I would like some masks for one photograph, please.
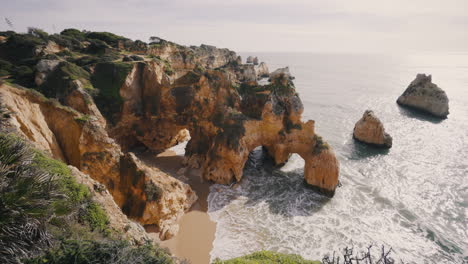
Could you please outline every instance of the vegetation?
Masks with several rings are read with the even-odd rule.
[[[85,209],[81,211],[80,217],[80,221],[84,221],[82,222],[87,223],[90,225],[91,231],[97,230],[106,233],[104,234],[108,234],[110,231],[108,228],[109,221],[108,217],[105,212],[99,205],[94,202],[90,202]]]
[[[92,241],[66,240],[61,244],[60,248],[48,250],[44,256],[28,260],[24,263],[29,264],[53,264],[72,263],[77,264],[100,263],[125,264],[129,263],[136,264],[169,264],[173,262],[166,252],[160,249],[156,249],[149,244],[141,246],[131,246],[128,242],[124,241],[111,240],[109,241]]]
[[[56,68],[48,77],[45,83],[43,83],[39,89],[46,97],[58,98],[62,98],[69,94],[72,90],[77,88],[72,84],[73,81],[78,80],[82,83],[85,89],[92,90],[93,88],[90,82],[90,74],[82,68],[73,63],[67,62],[61,62]]]
[[[44,224],[46,218],[53,213],[52,204],[54,201],[59,199],[59,194],[55,191],[57,185],[54,175],[41,170],[36,167],[31,165],[34,155],[26,145],[26,144],[14,136],[1,134],[0,137],[0,263],[6,263],[11,262],[20,257],[27,257],[40,250],[47,248],[51,242],[51,238]]]
[[[151,181],[150,181],[146,183],[145,188],[145,193],[148,201],[157,201],[161,198],[163,191],[160,187]]]
[[[104,63],[98,63],[95,68],[95,72],[91,79],[93,85],[98,91],[95,101],[101,112],[107,119],[113,123],[117,121],[116,114],[120,113],[123,101],[120,95],[120,89],[125,81],[126,78],[133,68],[133,64],[120,62],[108,62]]]
[[[221,129],[216,136],[215,141],[222,142],[230,148],[235,150],[239,148],[239,141],[245,134],[244,122],[249,118],[241,113],[236,111],[232,111],[228,113],[218,111],[213,118],[213,124]]]
[[[316,134],[315,133],[314,138],[315,143],[312,152],[315,154],[319,154],[324,150],[330,149],[328,143],[325,142],[322,137]]]
[[[79,41],[83,41],[87,38],[86,37],[85,33],[77,29],[71,28],[67,29],[66,29],[61,32],[60,35],[69,37],[75,39]]]
[[[320,264],[320,261],[312,261],[303,259],[301,256],[292,254],[286,254],[278,253],[270,251],[259,251],[245,256],[223,261],[223,260],[216,259],[212,264],[270,264],[274,263],[289,264]]]
[[[21,60],[33,57],[35,55],[34,51],[37,46],[45,44],[44,40],[35,36],[28,34],[13,34],[6,40],[5,47],[7,51],[7,56],[9,60],[15,64],[20,64]]]
[[[96,203],[92,201],[89,189],[85,186],[77,183],[68,166],[57,160],[50,158],[43,153],[32,148],[19,138],[10,134],[0,134],[0,263],[117,263],[172,263],[171,259],[166,252],[151,245],[132,246],[126,241],[121,241],[118,234],[109,229],[109,220],[104,210]]]
[[[108,32],[86,32],[85,35],[87,39],[91,39],[98,40],[102,41],[109,45],[113,47],[117,47],[117,45],[120,40],[125,41],[123,40],[127,40],[127,38]]]

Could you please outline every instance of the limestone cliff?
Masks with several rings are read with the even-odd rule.
[[[144,225],[155,226],[162,240],[169,238],[177,232],[177,221],[196,199],[196,195],[188,185],[140,161],[137,156],[129,151],[136,148],[145,148],[157,153],[177,144],[190,136],[185,155],[185,166],[201,169],[203,178],[219,183],[228,183],[241,180],[244,166],[250,151],[262,145],[278,164],[283,164],[291,153],[297,153],[305,159],[304,178],[307,183],[327,195],[332,196],[338,183],[339,164],[331,148],[315,131],[314,121],[301,121],[303,106],[295,88],[288,68],[279,69],[270,74],[267,65],[254,58],[247,64],[243,64],[241,59],[235,52],[206,45],[188,47],[160,39],[148,44],[141,41],[134,41],[106,32],[81,32],[77,30],[70,30],[48,37],[14,33],[0,44],[0,75],[12,75],[12,81],[35,90],[5,85],[0,86],[0,104],[10,112],[0,128],[13,131],[34,143],[37,147],[68,163],[106,187],[116,203],[128,217]],[[261,86],[256,80],[268,77],[269,81],[263,80]]]
[[[111,130],[111,135],[126,149],[141,144],[155,151],[162,151],[178,142],[179,132],[187,128],[190,132],[191,138],[186,149],[186,162],[189,166],[202,169],[204,178],[219,183],[227,183],[241,179],[243,167],[251,150],[258,146],[265,146],[278,163],[283,163],[291,153],[298,153],[306,160],[305,177],[308,183],[328,194],[332,195],[338,182],[338,163],[330,147],[315,134],[313,121],[302,123],[301,116],[303,109],[301,101],[294,89],[290,76],[278,74],[268,85],[259,85],[254,81],[242,82],[236,89],[228,74],[222,71],[210,70],[199,72],[192,71],[172,82],[157,62],[137,63],[120,89],[123,105],[119,120]]]
[[[9,118],[2,120],[2,129],[15,132],[32,142],[36,147],[52,154],[55,158],[60,159],[89,175],[95,180],[105,185],[112,195],[115,201],[129,217],[145,225],[156,225],[162,239],[169,238],[177,232],[177,221],[184,212],[189,209],[197,197],[189,186],[156,169],[145,166],[132,154],[123,154],[119,146],[108,135],[98,118],[82,114],[71,108],[63,106],[56,101],[45,98],[40,94],[31,90],[3,85],[0,88],[0,104],[10,113]]]

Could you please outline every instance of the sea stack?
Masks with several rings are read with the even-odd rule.
[[[366,110],[361,118],[355,125],[353,134],[353,138],[361,142],[380,147],[387,148],[392,148],[392,137],[386,133],[383,125],[381,121],[377,118],[372,110]]]
[[[440,118],[446,118],[449,113],[448,98],[445,92],[435,84],[432,81],[431,75],[418,74],[415,80],[411,82],[411,83],[401,96],[398,98],[397,103],[400,105],[405,106],[419,110]]]

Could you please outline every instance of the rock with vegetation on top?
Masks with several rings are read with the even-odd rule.
[[[284,75],[286,76],[291,80],[295,79],[294,78],[291,74],[289,68],[290,67],[283,67],[285,68],[280,68],[271,73],[270,74],[270,79],[274,79],[278,77],[280,75]]]
[[[400,105],[405,106],[426,112],[434,116],[442,118],[446,118],[449,113],[449,100],[445,92],[440,88],[436,84],[432,83],[432,79],[431,75],[418,74],[415,80],[411,82],[411,83],[401,96],[398,98],[397,103]]]
[[[177,221],[191,206],[197,198],[190,186],[155,168],[149,167],[144,164],[132,153],[123,154],[120,147],[108,134],[103,123],[95,116],[81,113],[74,109],[63,105],[56,101],[48,99],[38,93],[31,90],[12,87],[4,84],[0,90],[0,104],[11,112],[11,116],[1,128],[7,127],[16,134],[28,139],[35,147],[51,154],[54,158],[64,161],[78,169],[106,187],[112,195],[115,202],[127,216],[143,225],[155,225],[162,239],[168,239],[178,231]],[[85,97],[87,104],[94,105],[92,98]],[[78,88],[69,94],[73,95],[76,91],[84,91]],[[76,107],[81,104],[73,103]]]
[[[36,85],[38,86],[42,85],[47,78],[48,75],[55,70],[55,68],[59,65],[60,61],[61,60],[51,60],[43,59],[38,62],[36,66],[36,70],[35,81]]]
[[[381,147],[391,148],[392,144],[392,137],[386,133],[383,125],[381,121],[375,116],[374,112],[370,110],[366,110],[361,118],[355,125],[353,133],[353,137],[357,140],[365,143]]]

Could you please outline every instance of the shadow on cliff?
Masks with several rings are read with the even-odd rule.
[[[217,211],[228,205],[234,200],[240,197],[248,198],[243,206],[256,210],[253,207],[267,205],[270,213],[281,215],[285,217],[302,216],[309,216],[321,210],[326,203],[331,199],[319,194],[310,188],[304,181],[302,168],[291,172],[284,172],[274,167],[270,162],[254,151],[249,157],[244,170],[244,175],[240,183],[230,186],[216,185],[217,191],[211,198],[210,212]]]
[[[435,124],[438,124],[444,121],[444,119],[438,118],[417,109],[404,106],[397,104],[398,106],[399,112],[404,116],[422,121],[428,121]]]

